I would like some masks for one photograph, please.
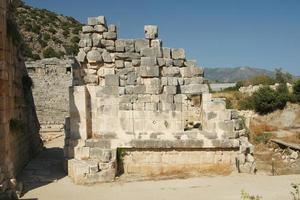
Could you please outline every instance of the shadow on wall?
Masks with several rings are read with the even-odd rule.
[[[31,190],[35,189],[59,180],[66,176],[63,167],[63,160],[64,158],[63,153],[63,149],[59,147],[54,147],[52,148],[45,148],[35,159],[31,160],[22,172],[18,178],[19,181],[23,183],[23,188],[22,195],[23,195]]]

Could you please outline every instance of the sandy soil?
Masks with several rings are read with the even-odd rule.
[[[62,143],[63,138],[57,138],[46,145],[47,149],[40,154],[37,158],[30,162],[21,175],[21,178],[25,185],[25,194],[21,199],[27,200],[31,199],[46,200],[115,200],[133,200],[137,199],[148,200],[181,200],[185,199],[192,200],[240,200],[241,191],[244,190],[253,195],[259,195],[263,197],[263,200],[287,200],[291,199],[290,191],[291,191],[291,183],[300,183],[300,175],[279,176],[251,175],[244,175],[236,174],[224,177],[220,176],[212,177],[200,177],[196,178],[150,181],[131,182],[117,181],[113,183],[100,184],[92,186],[84,186],[74,185],[68,177],[64,173],[62,167]]]
[[[150,200],[164,200],[168,199],[177,200],[187,199],[192,200],[208,199],[225,200],[239,200],[241,191],[244,190],[251,194],[258,194],[263,197],[264,200],[286,200],[291,199],[290,193],[291,189],[290,184],[293,182],[300,182],[300,175],[294,176],[279,176],[275,177],[265,176],[241,176],[219,177],[212,177],[194,178],[183,180],[175,180],[153,181],[138,182],[103,184],[92,186],[81,186],[75,185],[66,177],[54,183],[48,184],[30,191],[22,199],[57,200],[75,200],[79,199],[98,200],[114,199],[131,200],[137,199]]]

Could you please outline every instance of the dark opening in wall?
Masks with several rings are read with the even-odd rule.
[[[68,74],[71,73],[71,67],[67,67],[66,70],[67,75]]]

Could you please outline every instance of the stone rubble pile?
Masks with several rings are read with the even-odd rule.
[[[118,149],[138,149],[142,151],[148,149],[159,151],[174,150],[173,155],[183,156],[178,149],[212,149],[206,151],[219,151],[211,157],[200,154],[204,158],[199,158],[196,164],[226,164],[235,166],[237,161],[241,172],[253,172],[255,168],[255,163],[252,156],[253,147],[248,141],[247,134],[242,121],[234,110],[227,110],[224,99],[212,98],[204,78],[203,69],[197,65],[196,60],[186,60],[185,50],[180,48],[167,48],[162,46],[162,42],[158,37],[158,26],[148,25],[144,27],[145,39],[118,39],[116,25],[107,25],[104,16],[88,18],[88,25],[82,27],[81,39],[79,43],[80,49],[77,59],[81,67],[73,71],[74,80],[73,85],[70,89],[70,117],[66,122],[65,156],[68,161],[68,174],[77,183],[90,183],[105,182],[114,180],[119,165],[124,165],[127,171],[138,172],[134,166],[158,167],[165,164],[158,162],[154,165],[150,162],[150,157],[140,161],[129,159],[120,159]],[[137,163],[119,163],[123,160]],[[183,161],[191,162],[186,158],[182,157]],[[135,156],[135,152],[131,152],[131,156]]]

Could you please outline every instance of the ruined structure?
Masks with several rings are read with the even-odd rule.
[[[74,59],[71,58],[67,59],[50,58],[36,61],[26,62],[26,66],[28,73],[32,80],[34,86],[32,90],[36,108],[37,115],[40,123],[41,128],[40,132],[59,132],[63,130],[65,119],[69,114],[69,91],[68,93],[69,88],[72,84],[72,69],[76,69],[78,66]]]
[[[251,154],[254,148],[248,142],[242,120],[237,115],[236,110],[227,110],[224,99],[212,98],[204,79],[203,69],[193,60],[186,60],[184,49],[162,47],[162,42],[158,37],[158,26],[150,25],[145,25],[145,39],[117,39],[117,29],[115,25],[107,26],[104,16],[88,18],[88,25],[83,27],[83,33],[79,44],[80,50],[77,59],[82,66],[73,72],[76,80],[70,90],[70,117],[66,122],[65,156],[68,161],[68,175],[78,184],[112,181],[118,173],[151,176],[178,173],[198,172],[209,170],[215,170],[214,166],[229,167],[233,170],[237,169],[242,172],[251,172],[256,168]]]
[[[31,81],[27,74],[25,66],[19,49],[20,39],[9,8],[10,2],[5,0],[0,2],[0,199],[2,199],[4,194],[10,193],[15,190],[16,185],[15,180],[13,180],[20,171],[33,155],[41,149],[42,145],[39,135],[39,124],[36,115],[31,90]]]

